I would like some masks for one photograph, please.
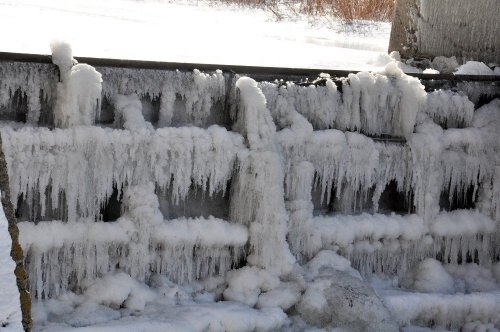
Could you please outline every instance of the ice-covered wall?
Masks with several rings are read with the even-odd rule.
[[[500,63],[500,40],[498,36],[500,32],[500,24],[498,18],[498,12],[500,12],[500,3],[496,0],[397,0],[389,49],[391,51],[400,51],[404,57],[423,56],[431,57],[440,56],[455,56],[463,60],[473,60],[496,63]]]
[[[212,73],[110,68],[95,68],[102,76],[102,113],[112,112],[108,123],[67,123],[67,128],[51,129],[31,123],[2,122],[0,127],[9,173],[12,199],[24,221],[19,226],[33,293],[38,298],[55,296],[67,290],[82,292],[89,281],[111,272],[124,271],[137,280],[146,281],[152,273],[160,273],[177,282],[191,282],[247,265],[251,271],[265,270],[275,276],[285,275],[323,249],[330,249],[348,258],[362,273],[400,274],[428,256],[451,262],[473,261],[487,266],[500,255],[498,230],[500,218],[499,100],[477,109],[465,93],[447,90],[427,92],[419,80],[406,75],[392,63],[382,73],[357,73],[336,81],[324,74],[319,85],[304,85],[287,82],[257,82],[247,77],[236,77],[217,71]],[[218,207],[202,208],[218,196],[227,210],[216,217],[201,215],[202,211],[216,211]],[[119,211],[114,219],[103,216],[112,203]],[[8,83],[24,90],[34,79],[26,78],[26,82]],[[84,102],[95,101],[95,93],[83,94]],[[189,207],[189,199],[197,200],[197,209]]]

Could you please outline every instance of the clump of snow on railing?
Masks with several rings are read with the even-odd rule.
[[[100,73],[95,70],[92,66],[85,64],[75,64],[76,62],[72,57],[71,47],[67,43],[56,41],[51,44],[53,63],[58,66],[60,75],[60,83],[57,84],[57,95],[56,102],[54,106],[54,117],[55,125],[62,128],[66,128],[81,125],[91,125],[95,123],[96,113],[100,111],[101,90],[102,78]]]

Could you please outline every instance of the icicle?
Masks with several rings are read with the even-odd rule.
[[[19,90],[21,94],[27,96],[28,108],[28,113],[26,119],[27,123],[34,124],[38,124],[40,116],[41,106],[41,101],[50,103],[54,98],[56,94],[57,73],[54,67],[48,64],[42,64],[15,62],[0,62],[0,108],[12,111],[8,106],[15,92]]]
[[[471,125],[474,112],[474,105],[467,97],[457,93],[445,90],[439,90],[428,94],[427,99],[427,104],[424,110],[436,123],[446,126],[447,128],[468,127]]]
[[[45,128],[23,128],[15,131],[7,127],[1,129],[4,149],[11,181],[11,196],[15,204],[22,193],[25,197],[38,197],[33,193],[40,193],[40,203],[43,208],[50,196],[52,206],[58,206],[62,192],[65,196],[68,220],[76,220],[81,216],[97,217],[100,208],[112,194],[114,186],[120,190],[125,184],[135,184],[153,181],[164,190],[172,186],[173,192],[172,200],[177,203],[185,198],[192,184],[206,190],[210,196],[217,192],[225,192],[227,184],[232,176],[237,154],[243,149],[242,137],[217,126],[213,126],[206,130],[194,127],[186,128],[164,128],[153,131],[145,130],[134,132],[93,127],[50,131]],[[43,196],[47,188],[52,188],[48,197]],[[33,200],[29,206],[35,206]]]
[[[206,74],[196,70],[189,72],[137,69],[98,67],[97,69],[102,73],[104,82],[103,87],[103,95],[109,99],[118,94],[136,94],[140,97],[148,97],[152,99],[160,97],[159,127],[171,126],[176,111],[175,107],[177,96],[185,107],[180,115],[185,122],[198,126],[205,126],[212,113],[212,109],[216,103],[223,103],[226,95],[226,83],[225,78],[221,71],[216,71],[211,74]]]

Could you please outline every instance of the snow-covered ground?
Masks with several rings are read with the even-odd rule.
[[[0,6],[0,51],[50,54],[49,44],[52,39],[61,39],[71,41],[75,56],[82,56],[180,62],[308,68],[318,68],[363,70],[373,68],[368,62],[376,58],[379,53],[387,51],[391,23],[360,22],[348,27],[334,20],[318,19],[314,23],[306,17],[294,16],[278,22],[272,12],[259,9],[221,6],[200,1],[180,2],[161,1],[111,0],[106,1],[94,0],[1,0]]]
[[[22,330],[21,318],[21,312],[19,292],[17,288],[16,279],[14,274],[15,264],[10,256],[11,244],[12,243],[8,229],[8,222],[6,218],[1,203],[0,205],[0,331],[11,332]]]

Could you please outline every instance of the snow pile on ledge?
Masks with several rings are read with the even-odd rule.
[[[440,213],[430,227],[432,234],[445,237],[449,237],[472,236],[478,234],[490,234],[496,232],[496,222],[489,217],[475,210],[456,210],[446,213]]]
[[[3,211],[3,208],[0,203],[0,288],[1,292],[0,301],[0,326],[2,331],[9,332],[19,331],[23,330],[21,308],[20,301],[20,297],[16,282],[16,278],[14,271],[16,265],[10,256],[12,240],[8,231],[8,222]]]
[[[487,65],[481,62],[473,61],[467,61],[466,63],[458,67],[456,71],[453,73],[456,75],[495,75],[494,71],[490,69]]]
[[[383,239],[386,241],[392,240],[411,241],[415,241],[422,238],[426,233],[426,228],[421,217],[416,215],[402,216],[394,214],[388,215],[376,214],[372,215],[364,213],[358,216],[340,215],[333,217],[316,217],[313,221],[315,232],[320,236],[324,245],[335,245],[345,248],[357,243],[353,249],[366,250],[374,250],[369,248],[382,247],[382,243],[377,242]]]

